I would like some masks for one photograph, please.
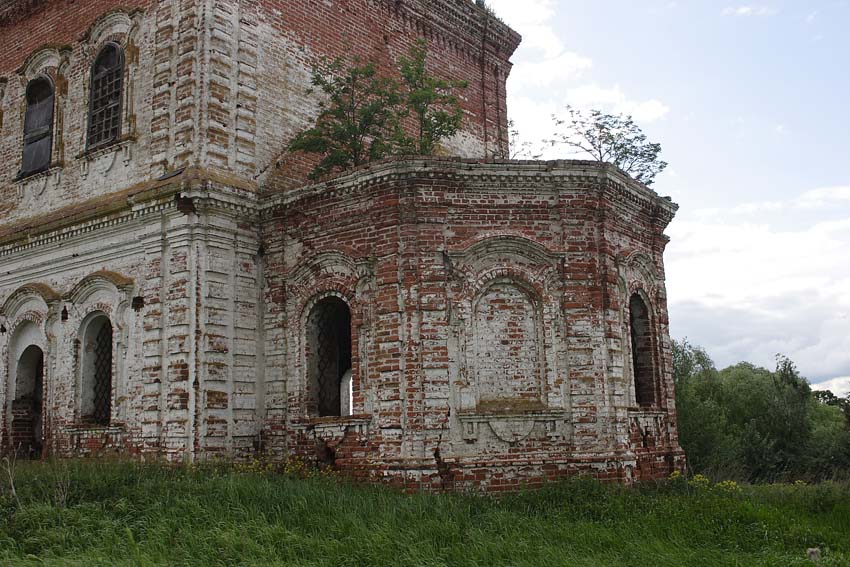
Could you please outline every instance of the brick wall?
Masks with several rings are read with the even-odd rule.
[[[307,155],[285,155],[286,144],[296,131],[311,125],[318,111],[318,96],[308,93],[311,67],[322,57],[344,57],[375,61],[383,74],[393,72],[398,59],[421,37],[430,41],[430,66],[445,77],[470,83],[463,93],[464,121],[462,132],[445,144],[444,152],[469,157],[501,155],[507,150],[505,82],[510,69],[509,59],[520,37],[467,0],[416,0],[403,3],[381,0],[250,2],[244,0],[80,1],[55,0],[36,3],[12,19],[0,20],[0,42],[11,47],[0,54],[0,205],[7,222],[61,210],[96,212],[105,208],[108,196],[193,165],[229,174],[241,186],[273,190],[301,185],[312,161]],[[106,41],[117,42],[126,55],[120,143],[98,151],[86,151],[86,132],[91,64]],[[56,90],[53,144],[50,171],[22,180],[15,180],[21,165],[26,84],[39,75],[49,76]]]
[[[507,150],[504,84],[519,37],[468,0],[298,0],[294,1],[176,0],[125,3],[57,0],[29,3],[19,14],[0,11],[0,40],[15,47],[0,55],[0,392],[3,449],[32,429],[15,401],[15,374],[22,348],[35,344],[45,353],[42,434],[47,455],[129,454],[175,461],[263,454],[278,461],[295,456],[335,466],[353,477],[435,489],[478,487],[501,490],[580,472],[623,481],[661,477],[683,465],[677,437],[663,262],[664,233],[676,207],[612,168],[585,162],[509,162],[493,159]],[[429,65],[448,78],[466,80],[463,131],[442,149],[466,158],[401,159],[371,165],[316,185],[304,185],[309,159],[282,153],[288,138],[313,121],[319,102],[306,93],[311,65],[321,56],[369,58],[387,73],[420,36],[430,41]],[[314,305],[331,297],[348,305],[351,323],[352,416],[318,415],[306,327]],[[106,149],[86,151],[86,114],[90,63],[107,41],[121,44],[126,57],[121,139]],[[93,427],[82,419],[80,396],[85,362],[80,338],[93,317],[108,317],[114,329],[110,425]],[[43,74],[56,84],[55,139],[50,170],[18,181],[26,81]],[[636,342],[631,340],[636,293],[648,308]],[[634,380],[636,373],[651,376],[651,400]]]
[[[665,394],[649,407],[637,407],[634,374],[624,361],[631,358],[627,308],[629,295],[639,289],[650,298],[657,344],[667,344],[666,305],[654,298],[663,297],[663,229],[676,208],[613,171],[585,162],[473,165],[455,161],[428,160],[385,164],[298,192],[266,204],[267,296],[269,333],[266,340],[267,381],[276,394],[266,398],[268,443],[272,453],[325,461],[330,450],[335,464],[352,475],[384,478],[403,485],[434,488],[482,486],[497,490],[584,471],[606,478],[625,480],[659,478],[682,465],[676,438],[669,351],[658,348],[654,354],[655,387]],[[331,292],[346,299],[353,311],[355,415],[351,420],[318,418],[307,405],[304,314],[313,300]]]

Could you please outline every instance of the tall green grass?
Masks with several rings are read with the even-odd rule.
[[[477,495],[404,495],[384,488],[355,486],[329,478],[298,479],[269,474],[228,471],[220,468],[190,469],[119,463],[72,462],[19,465],[15,478],[18,500],[10,497],[7,483],[0,495],[0,565],[125,566],[177,565],[420,566],[462,565],[477,566],[618,566],[809,565],[805,549],[819,546],[825,555],[819,565],[850,565],[850,487],[845,484],[752,486],[726,490],[680,482],[629,489],[579,478],[539,490],[496,498]]]

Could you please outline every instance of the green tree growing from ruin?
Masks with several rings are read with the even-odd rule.
[[[324,95],[319,104],[320,111],[314,126],[298,133],[289,144],[288,151],[312,153],[322,156],[310,175],[312,180],[334,171],[350,169],[387,156],[393,151],[391,142],[397,135],[399,115],[398,107],[402,99],[397,81],[379,76],[374,63],[361,63],[358,59],[346,67],[341,59],[331,61],[324,59],[312,69],[311,83],[313,87],[309,92],[319,91]]]
[[[631,116],[606,114],[598,110],[583,111],[567,105],[567,118],[553,117],[556,129],[552,138],[544,141],[548,146],[566,146],[574,150],[588,155],[596,161],[615,165],[638,181],[648,186],[654,182],[655,177],[669,165],[660,158],[661,145],[650,141]]]
[[[398,66],[402,81],[404,104],[404,117],[412,116],[415,123],[414,137],[404,134],[398,139],[397,151],[401,153],[411,153],[419,155],[433,155],[436,151],[440,140],[449,138],[457,133],[462,125],[463,113],[456,91],[467,87],[466,81],[452,81],[430,74],[426,67],[427,47],[425,40],[420,40],[411,48],[408,55],[400,58]]]
[[[310,179],[317,179],[332,172],[343,171],[393,155],[411,154],[432,155],[438,151],[440,141],[456,134],[462,126],[463,114],[456,91],[466,87],[466,82],[448,80],[431,74],[426,68],[427,44],[421,39],[399,60],[396,77],[381,76],[374,63],[355,60],[348,64],[343,60],[323,60],[313,68],[310,93],[320,92],[319,114],[314,125],[296,134],[288,147],[289,152],[303,152],[322,156],[310,174]]]

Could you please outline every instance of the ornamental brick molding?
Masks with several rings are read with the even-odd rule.
[[[0,4],[0,66],[0,446],[30,457],[127,455],[178,462],[261,457],[280,462],[293,458],[332,466],[351,477],[414,489],[508,489],[580,473],[623,482],[664,477],[685,465],[678,443],[664,276],[665,229],[677,207],[611,166],[585,161],[513,161],[500,159],[507,151],[505,84],[520,36],[468,0],[237,1],[57,0]],[[430,41],[430,65],[451,79],[466,80],[463,130],[442,148],[454,157],[408,157],[371,164],[318,183],[305,182],[311,159],[283,151],[289,138],[316,117],[319,102],[307,92],[311,64],[320,56],[357,55],[388,71],[420,36]],[[104,97],[91,97],[93,64],[105,45],[120,50],[122,79],[106,98],[112,106],[110,141],[88,145],[89,116]],[[27,85],[40,77],[55,89],[51,146],[24,148],[44,132],[27,132]],[[38,168],[21,175],[24,151]]]

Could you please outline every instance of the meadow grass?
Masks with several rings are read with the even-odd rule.
[[[125,463],[72,462],[19,464],[15,477],[17,500],[10,495],[7,479],[0,495],[0,565],[124,566],[181,565],[364,566],[606,566],[812,565],[806,558],[806,548],[819,547],[824,551],[820,565],[850,565],[850,487],[846,484],[746,486],[719,486],[681,481],[628,489],[578,478],[537,490],[495,497],[476,495],[406,495],[381,487],[353,486],[334,478],[297,478],[269,473],[231,470],[223,467],[181,468]]]

